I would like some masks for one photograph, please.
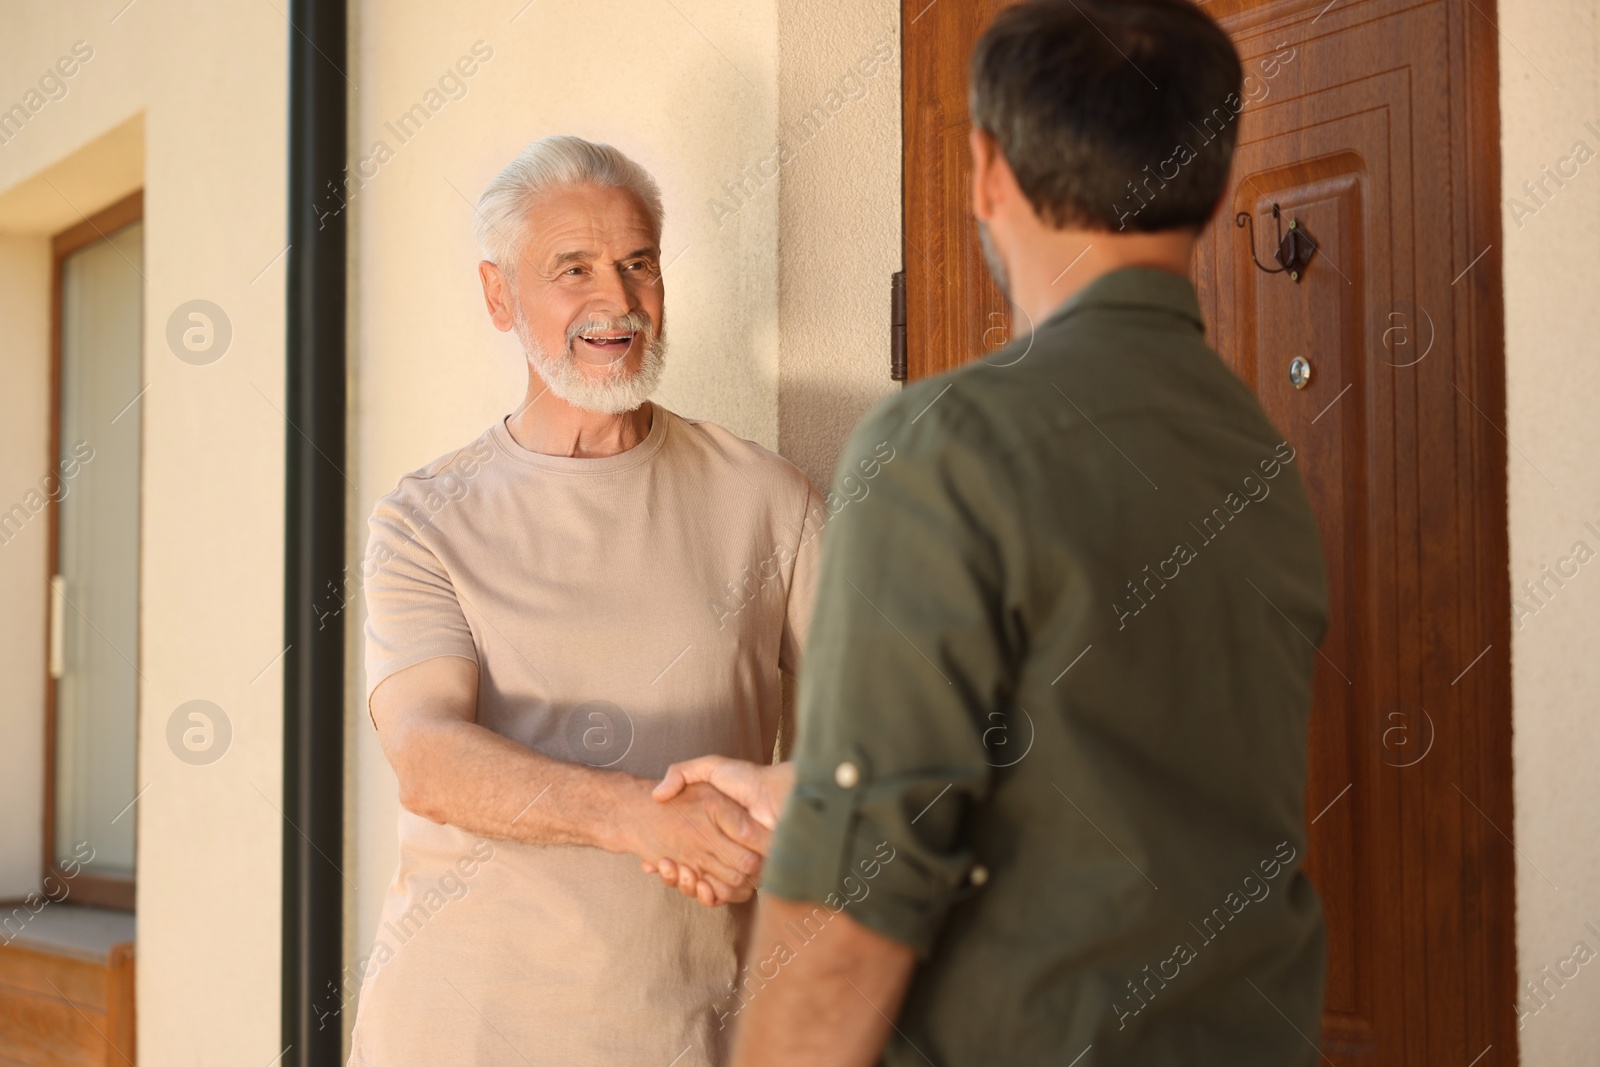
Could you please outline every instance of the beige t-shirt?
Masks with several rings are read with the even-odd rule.
[[[478,723],[556,759],[658,778],[670,763],[710,752],[770,762],[781,719],[780,670],[795,671],[809,618],[825,505],[804,474],[782,458],[713,424],[682,418],[656,405],[649,434],[638,446],[611,458],[583,459],[534,454],[516,443],[501,420],[470,445],[405,476],[374,510],[365,570],[367,694],[392,673],[434,656],[457,655],[478,663]],[[638,858],[587,847],[530,845],[484,838],[401,810],[399,867],[385,901],[373,951],[359,968],[362,981],[351,1063],[383,1067],[557,1064],[704,1067],[724,1062],[728,1032],[722,1025],[748,930],[750,906],[705,909],[641,871]]]

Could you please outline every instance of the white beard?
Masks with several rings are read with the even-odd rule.
[[[655,391],[663,374],[666,343],[647,322],[636,342],[645,345],[638,370],[630,374],[623,370],[626,361],[619,360],[616,370],[608,368],[599,376],[580,368],[573,349],[576,339],[576,330],[568,339],[566,352],[560,356],[552,356],[532,337],[520,304],[516,310],[516,331],[529,363],[544,381],[550,393],[579,409],[606,414],[620,414],[637,410]]]

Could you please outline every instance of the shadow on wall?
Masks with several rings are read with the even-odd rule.
[[[887,346],[885,346],[882,387],[874,388],[812,381],[781,382],[779,392],[779,452],[803,470],[824,494],[828,491],[847,438],[864,416],[882,400],[898,391],[899,386],[888,378]]]

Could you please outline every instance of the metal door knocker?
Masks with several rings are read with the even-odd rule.
[[[1297,218],[1291,218],[1288,229],[1284,231],[1281,209],[1277,203],[1272,203],[1272,214],[1277,223],[1278,244],[1274,259],[1281,265],[1277,268],[1267,268],[1256,255],[1253,212],[1239,212],[1236,217],[1236,227],[1249,229],[1251,257],[1257,267],[1266,274],[1287,273],[1295,284],[1301,280],[1304,270],[1316,252],[1316,245]]]

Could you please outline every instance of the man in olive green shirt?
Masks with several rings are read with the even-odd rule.
[[[717,1011],[738,1028],[735,1063],[748,1064],[1261,1065],[1316,1064],[1324,954],[1321,908],[1304,872],[1308,719],[1315,647],[1326,627],[1325,568],[1296,453],[1210,348],[1188,270],[1195,240],[1225,186],[1233,126],[1206,142],[1187,129],[1212,100],[1237,105],[1241,69],[1227,36],[1185,0],[1032,0],[1001,14],[974,56],[974,204],[993,271],[1031,332],[986,360],[908,388],[865,419],[845,449],[837,488],[853,501],[829,523],[800,695],[796,761],[773,770],[711,757],[673,768],[657,795],[707,779],[776,827],[746,969]],[[1187,136],[1186,161],[1138,201],[1099,195]],[[697,872],[669,869],[662,874],[692,892]]]

